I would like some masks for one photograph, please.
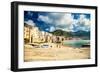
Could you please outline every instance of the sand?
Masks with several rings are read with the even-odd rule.
[[[88,47],[80,48],[76,48],[64,46],[57,47],[47,48],[33,48],[26,45],[25,44],[24,53],[24,60],[25,62],[34,61],[50,61],[54,60],[52,61],[57,60],[68,60],[83,59],[90,59],[90,48]]]

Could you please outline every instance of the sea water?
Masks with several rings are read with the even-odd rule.
[[[90,40],[67,40],[63,42],[64,47],[65,46],[78,47],[82,47],[82,45],[86,45],[90,44]]]

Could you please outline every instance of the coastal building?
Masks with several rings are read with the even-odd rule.
[[[29,25],[25,23],[24,26],[24,42],[27,43],[44,43],[42,42],[46,43],[44,42],[49,43],[57,43],[58,42],[59,43],[63,41],[64,40],[66,39],[62,36],[57,36],[53,35],[50,33],[42,31],[40,31],[38,27]]]
[[[31,34],[30,32],[32,28],[31,27],[31,26],[25,23],[24,24],[24,41],[25,43],[29,43],[30,42]]]
[[[39,27],[32,27],[31,34],[32,32],[31,38],[32,42],[30,43],[36,43],[41,42],[40,39],[41,39],[40,36],[41,34],[38,28]]]
[[[41,40],[42,42],[46,42],[46,32],[42,31],[41,32]]]

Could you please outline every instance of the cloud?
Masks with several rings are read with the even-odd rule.
[[[48,13],[49,17],[55,19],[59,19],[63,17],[65,13],[57,13],[53,12],[55,13]]]
[[[26,24],[33,26],[35,26],[35,23],[31,20],[25,21]]]
[[[79,18],[77,24],[77,28],[76,26],[77,30],[79,30],[90,31],[90,27],[91,23],[90,19],[86,18],[86,15],[82,14],[81,14]]]
[[[86,31],[90,31],[90,27],[91,23],[90,19],[86,18],[86,15],[84,14],[80,14],[78,19],[74,19],[71,21],[73,21],[71,25],[70,27],[69,25],[70,30],[73,31],[81,31],[79,30]]]
[[[51,26],[49,31],[51,32],[55,31],[55,27]]]
[[[71,25],[73,22],[73,18],[71,14],[65,14],[61,20],[60,23],[63,24]]]
[[[47,31],[50,31],[50,29],[48,28],[44,29]]]
[[[55,26],[55,29],[61,29],[65,31],[75,31],[82,30],[86,30],[86,31],[90,29],[90,23],[91,25],[90,20],[91,19],[86,18],[86,15],[84,14],[79,14],[78,18],[76,19],[74,19],[74,15],[76,14],[72,15],[71,13],[48,13],[45,15],[39,15],[38,20],[41,21],[42,21],[47,24],[54,25]],[[51,31],[54,29],[53,27],[52,27],[48,30]]]
[[[83,14],[81,14],[80,17],[81,20],[87,17]]]
[[[73,16],[71,14],[63,13],[49,13],[48,16],[48,18],[52,18],[53,19],[53,23],[56,25],[63,25],[61,26],[65,25],[69,25],[72,24],[73,20]]]
[[[28,13],[26,13],[30,16],[33,16],[33,12],[28,11]]]
[[[55,27],[54,26],[50,26],[50,27],[45,29],[46,31],[51,32],[55,31]]]
[[[51,19],[47,16],[39,15],[38,20],[41,21],[42,21],[48,24],[52,23],[52,19]]]
[[[79,22],[79,23],[87,26],[91,24],[90,21],[90,19],[88,19],[87,20],[86,15],[80,15]]]
[[[58,16],[61,17],[56,20],[56,18],[53,23],[55,24],[56,28],[57,29],[61,29],[65,31],[71,31],[72,29],[72,24],[76,24],[77,20],[74,20],[73,16],[69,13],[67,14],[68,13],[64,13],[60,14],[62,13],[57,13],[56,15],[55,13],[55,18],[57,14],[57,18]]]

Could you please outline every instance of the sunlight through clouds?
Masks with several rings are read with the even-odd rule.
[[[61,30],[68,31],[73,31],[71,32],[80,31],[90,31],[90,27],[91,23],[90,14],[85,14],[87,13],[83,14],[85,13],[74,13],[60,12],[37,12],[27,11],[26,14],[25,19],[27,20],[25,22],[30,24],[28,25],[33,25],[33,27],[35,23],[38,28],[39,26],[39,29],[44,31],[51,32],[52,32],[59,29]],[[32,17],[29,17],[30,16]]]
[[[85,32],[85,29],[90,30],[88,29],[90,26],[90,19],[85,17],[87,16],[83,14],[79,14],[77,19],[74,19],[73,15],[70,13],[47,13],[47,15],[43,16],[45,15],[40,15],[38,18],[38,20],[43,21],[45,23],[47,23],[55,26],[55,29],[61,29],[65,31],[73,31],[84,30]]]

